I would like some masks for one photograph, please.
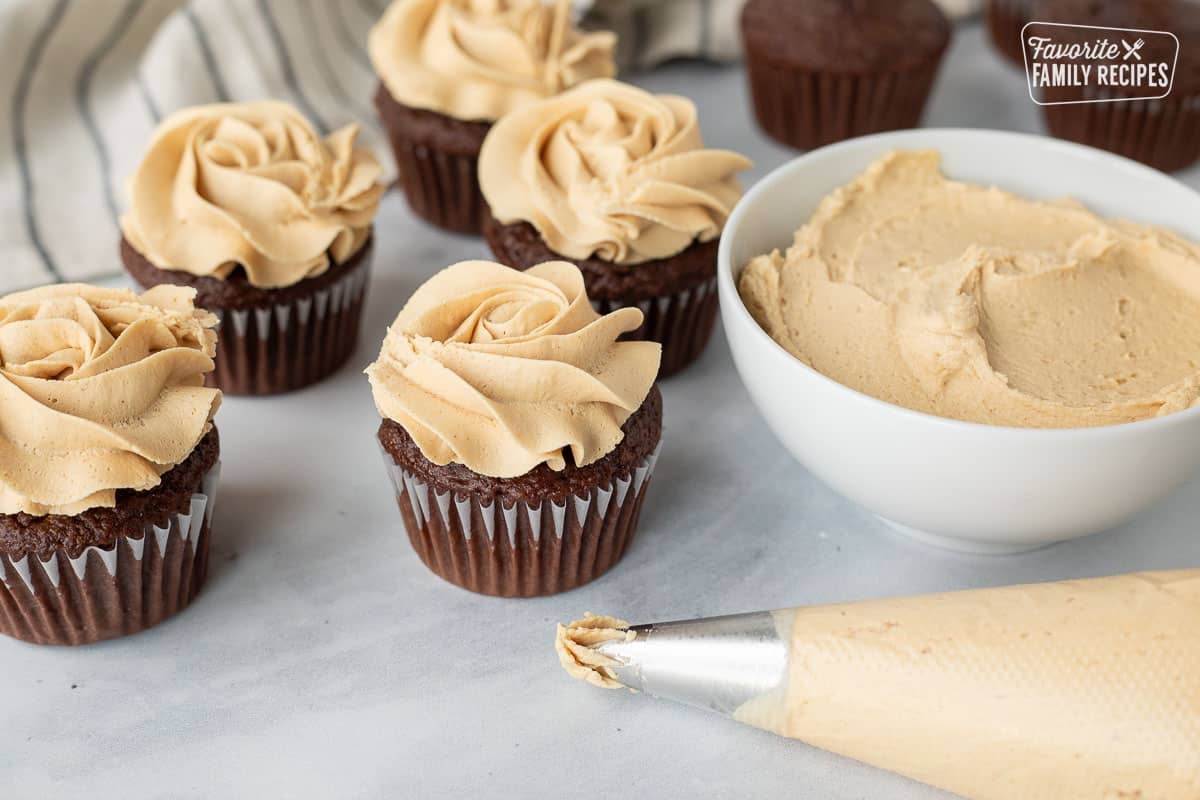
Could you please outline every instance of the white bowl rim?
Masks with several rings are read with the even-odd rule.
[[[918,137],[927,134],[934,138],[941,136],[962,136],[967,138],[1016,140],[1037,147],[1062,150],[1105,162],[1104,167],[1129,171],[1142,178],[1173,183],[1194,195],[1200,205],[1200,193],[1170,175],[1128,158],[1098,148],[1031,133],[981,128],[934,127],[890,131],[852,138],[803,153],[769,172],[744,194],[729,216],[721,238],[718,255],[718,282],[725,295],[736,301],[722,304],[722,314],[728,307],[752,328],[754,337],[796,369],[835,389],[888,413],[920,423],[941,427],[971,435],[987,435],[987,430],[1008,436],[1046,441],[1087,438],[1131,436],[1143,431],[1180,425],[1200,416],[1200,405],[1161,416],[1121,423],[1077,428],[1040,428],[994,425],[944,417],[904,407],[856,390],[825,375],[794,356],[768,334],[749,313],[736,286],[731,252],[733,237],[727,234],[739,228],[754,200],[788,181],[811,162],[869,143],[885,143],[890,140]],[[938,149],[932,142],[929,149]]]

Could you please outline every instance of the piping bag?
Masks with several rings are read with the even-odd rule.
[[[916,779],[973,800],[1200,799],[1200,568],[1006,587],[633,626],[611,617],[590,616],[558,628],[556,650],[569,674],[602,688],[626,688],[722,713],[738,721]]]

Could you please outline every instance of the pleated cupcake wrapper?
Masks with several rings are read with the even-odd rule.
[[[198,491],[192,495],[188,512],[172,515],[165,526],[146,525],[139,537],[119,536],[110,548],[87,547],[75,558],[59,547],[45,562],[32,553],[16,560],[0,553],[0,633],[37,644],[80,645],[135,633],[159,623],[188,605],[206,579],[209,537],[220,471],[219,461],[204,478]]]
[[[1168,172],[1185,168],[1200,159],[1200,94],[1184,98],[1172,97],[1161,100],[1121,100],[1113,102],[1092,102],[1042,106],[1043,114],[1048,128],[1054,136],[1108,150]],[[1118,96],[1110,91],[1093,89],[1083,95],[1084,99],[1104,101]],[[1044,99],[1055,100],[1053,94]]]
[[[940,59],[900,72],[854,75],[840,75],[779,66],[752,56],[747,59],[747,69],[756,117],[761,128],[774,139],[798,149],[809,149],[860,135],[917,126],[931,89]]]
[[[711,337],[719,306],[716,276],[694,287],[674,293],[636,302],[626,302],[593,298],[592,304],[598,313],[605,314],[622,307],[637,307],[643,312],[644,322],[640,328],[626,335],[627,339],[655,341],[661,343],[663,348],[659,377],[666,377],[679,371],[697,359],[702,353]]]
[[[295,390],[319,381],[346,363],[356,346],[364,301],[369,281],[369,259],[364,258],[357,266],[333,283],[309,296],[281,304],[245,309],[215,310],[220,320],[216,365],[211,382],[226,393],[242,395],[265,395]]]
[[[443,579],[474,592],[507,597],[541,596],[565,591],[593,580],[609,569],[622,557],[635,532],[646,491],[661,449],[661,444],[630,473],[591,490],[586,497],[572,496],[560,504],[548,498],[534,504],[519,502],[507,507],[502,501],[436,488],[395,463],[391,455],[383,450],[384,459],[412,545],[428,568]]]
[[[439,227],[455,232],[478,235],[482,228],[484,203],[477,175],[478,154],[467,155],[439,150],[426,144],[413,141],[394,131],[389,131],[389,137],[399,172],[398,180],[412,210],[421,218]]]
[[[1024,67],[1024,58],[1021,37],[1022,28],[1030,21],[1029,16],[1032,10],[1033,0],[988,0],[986,10],[987,24],[993,44],[998,51],[1014,64]]]

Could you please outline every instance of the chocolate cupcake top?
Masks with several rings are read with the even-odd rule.
[[[143,160],[129,182],[130,208],[120,221],[124,236],[135,249],[158,268],[225,279],[241,266],[252,285],[263,289],[289,286],[326,272],[331,262],[344,263],[366,243],[385,186],[380,182],[383,169],[368,149],[356,145],[358,125],[349,125],[324,138],[289,103],[269,102],[216,104],[189,108],[165,118],[155,133]]]
[[[184,461],[209,430],[222,393],[203,386],[205,374],[214,368],[216,317],[193,306],[194,290],[170,286],[157,287],[140,296],[130,291],[78,285],[56,285],[0,297],[0,514],[73,515],[92,507],[113,507],[117,489],[145,490],[159,485],[161,475]]]
[[[367,369],[379,414],[400,424],[429,460],[439,465],[457,462],[480,474],[500,479],[521,476],[540,464],[562,471],[568,463],[584,467],[610,453],[623,439],[622,425],[647,397],[658,371],[662,348],[657,343],[617,339],[642,324],[642,312],[627,307],[602,316],[591,307],[579,269],[566,262],[547,262],[522,272],[483,260],[456,264],[435,275],[414,294],[388,331],[378,360]]]
[[[394,0],[369,35],[368,47],[371,61],[392,97],[404,105],[436,112],[462,120],[491,121],[520,106],[555,94],[588,79],[616,75],[612,53],[617,39],[611,32],[581,32],[572,25],[570,0],[416,0]]]
[[[951,23],[932,0],[893,0],[883,3],[878,0],[746,0],[741,22],[746,48],[760,58],[790,66],[838,74],[853,74],[909,69],[926,63],[943,52],[951,37]]]
[[[751,161],[734,152],[704,148],[694,104],[683,96],[655,95],[621,82],[596,79],[555,97],[513,112],[495,124],[485,140],[480,157],[480,186],[494,217],[502,223],[530,222],[554,252],[577,260],[597,256],[613,263],[632,264],[674,256],[695,242],[717,239],[742,190],[736,172],[752,167]]]

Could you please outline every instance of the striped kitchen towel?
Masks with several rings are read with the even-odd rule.
[[[155,125],[167,112],[196,103],[276,97],[291,101],[325,131],[354,120],[361,121],[368,144],[383,144],[369,101],[375,79],[364,50],[367,31],[384,8],[385,0],[61,0],[8,0],[0,6],[0,101],[8,112],[0,136],[0,292],[57,280],[85,280],[119,272],[117,219],[125,204],[124,180],[135,168]]]
[[[277,97],[292,102],[326,132],[355,119],[362,124],[364,142],[377,148],[384,164],[392,163],[369,101],[376,80],[365,52],[366,35],[388,0],[1,0],[0,5],[0,100],[6,113],[0,129],[0,293],[57,280],[86,280],[119,272],[117,219],[125,204],[124,180],[134,169],[156,123],[169,112],[192,104]],[[736,19],[742,0],[576,0],[587,25],[614,25],[623,36],[626,62],[642,66],[680,55],[736,58]]]

